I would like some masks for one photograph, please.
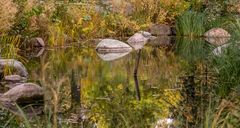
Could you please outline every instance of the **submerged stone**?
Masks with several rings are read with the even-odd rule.
[[[115,53],[123,53],[132,51],[132,48],[127,44],[118,40],[110,39],[104,39],[97,45],[96,49],[98,53],[110,53],[108,52]]]
[[[225,30],[221,28],[213,28],[211,29],[204,34],[205,37],[230,37],[231,35]]]
[[[5,67],[14,68],[15,68],[18,74],[23,77],[28,77],[28,73],[25,67],[21,62],[14,59],[0,59],[0,68],[2,71]]]

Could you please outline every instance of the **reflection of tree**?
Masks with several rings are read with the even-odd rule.
[[[71,93],[72,105],[78,104],[82,105],[80,104],[81,96],[81,76],[75,74],[74,70],[72,70],[71,79]]]
[[[136,58],[134,72],[134,79],[136,91],[136,94],[137,100],[141,100],[140,92],[139,88],[138,75],[137,77],[138,73],[138,69],[140,60],[141,50],[139,50]]]

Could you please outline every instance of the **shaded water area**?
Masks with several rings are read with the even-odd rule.
[[[215,77],[211,74],[211,70],[207,66],[207,58],[212,55],[213,46],[202,39],[176,38],[178,39],[172,39],[147,43],[141,50],[137,50],[127,53],[119,53],[113,54],[99,53],[95,50],[96,42],[86,46],[58,48],[34,50],[37,53],[23,52],[19,53],[26,59],[24,64],[29,72],[29,81],[37,83],[43,87],[44,91],[44,112],[37,117],[32,117],[33,119],[48,120],[56,125],[64,127],[70,126],[81,127],[153,127],[162,125],[161,121],[165,119],[170,118],[174,120],[174,124],[181,127],[194,127],[199,126],[204,119],[204,113],[209,102],[209,91],[211,88],[211,77]],[[1,109],[0,122],[4,125],[9,125],[9,120],[13,121],[13,114],[4,109]],[[43,123],[33,122],[38,125]]]

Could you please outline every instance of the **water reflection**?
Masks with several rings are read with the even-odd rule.
[[[43,54],[36,58],[30,59],[26,64],[30,75],[31,81],[41,83],[45,91],[45,113],[49,112],[53,113],[53,121],[58,122],[59,117],[59,113],[62,113],[64,122],[73,123],[80,123],[85,121],[86,125],[98,124],[99,127],[152,127],[160,119],[169,118],[172,112],[170,108],[177,108],[182,100],[180,83],[181,83],[180,77],[194,70],[188,70],[190,66],[196,68],[196,63],[204,61],[211,51],[212,46],[201,39],[187,39],[177,39],[176,44],[170,42],[171,50],[165,50],[165,48],[149,45],[145,46],[140,50],[129,53],[124,53],[118,54],[116,53],[96,54],[95,47],[84,48],[78,47],[71,47],[63,49],[46,50]],[[72,115],[81,115],[73,118]],[[154,44],[158,44],[157,40]]]
[[[102,53],[97,52],[97,54],[102,60],[107,61],[112,61],[123,57],[129,54],[131,52],[126,52],[114,53],[116,52],[112,53],[114,52]]]

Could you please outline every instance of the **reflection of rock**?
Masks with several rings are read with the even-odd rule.
[[[221,28],[215,28],[211,29],[204,34],[205,37],[230,37],[231,35],[225,30]]]
[[[21,108],[25,115],[31,117],[42,113],[43,111],[43,89],[39,86],[35,84],[31,83],[16,83],[10,85],[14,85],[13,88],[12,88],[0,96],[0,103],[1,107],[3,107],[16,115],[20,116],[24,116],[19,110],[18,105],[19,107],[23,106],[25,106]],[[17,77],[13,79],[18,79]]]
[[[36,37],[38,38],[32,38],[30,41],[30,45],[34,47],[44,47],[45,45],[45,44],[42,38]]]
[[[0,69],[4,69],[4,67],[10,67],[11,68],[12,67],[16,69],[19,75],[23,77],[27,77],[28,75],[28,73],[26,69],[22,63],[14,59],[0,59]]]
[[[213,50],[212,53],[217,56],[220,56],[224,50],[225,49],[230,45],[229,43],[227,44],[225,44],[218,47]]]
[[[34,116],[42,114],[44,109],[43,103],[36,103],[28,105],[26,105],[22,107],[20,106],[18,107],[16,103],[8,102],[3,102],[2,104],[1,102],[1,107],[3,107],[14,114],[20,117],[27,116],[29,118],[34,117]],[[24,114],[23,116],[22,112],[19,109],[19,107],[20,107]]]
[[[44,53],[45,49],[43,48],[41,48],[36,55],[33,56],[35,57],[39,57]]]
[[[111,39],[104,39],[97,45],[96,49],[98,53],[110,53],[108,52],[115,53],[119,53],[130,52],[132,49],[129,45],[123,42],[117,40]]]
[[[223,37],[217,37],[219,38],[213,37],[207,37],[209,38],[205,38],[205,40],[214,45],[215,45],[219,46],[227,43],[230,39],[231,38]]]
[[[170,35],[171,35],[171,27],[167,25],[161,24],[156,24],[152,25],[149,29],[151,34],[154,35],[158,36],[163,35],[167,35],[165,36]]]
[[[171,40],[172,40],[170,36],[159,36],[161,37],[157,37],[157,38],[150,41],[149,42],[150,45],[155,46],[171,46],[172,45]]]
[[[128,44],[131,46],[136,50],[142,49],[143,47],[147,42],[148,41],[143,42],[132,42]]]
[[[35,84],[31,83],[24,83],[22,84],[17,86],[11,89],[5,93],[0,97],[0,101],[3,102],[9,102],[26,103],[31,103],[35,101],[36,100],[43,100],[43,89],[39,86]]]
[[[112,52],[108,53],[98,53],[98,55],[102,60],[106,61],[110,61],[118,59],[130,53],[130,52],[115,53],[110,53]]]
[[[39,57],[43,55],[45,51],[45,48],[44,47],[41,47],[37,48],[33,48],[30,50],[22,52],[21,55],[29,59],[32,58]]]

